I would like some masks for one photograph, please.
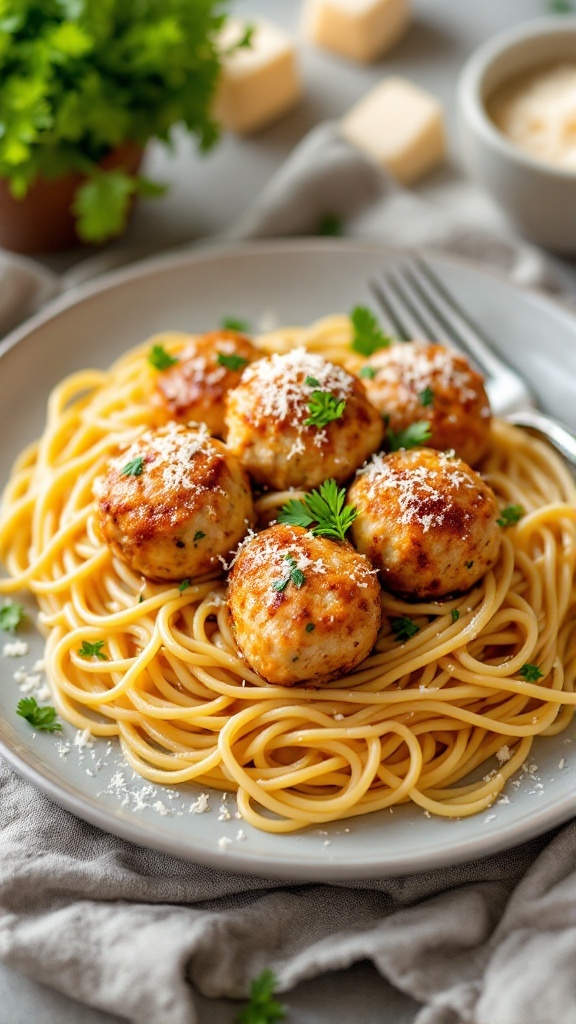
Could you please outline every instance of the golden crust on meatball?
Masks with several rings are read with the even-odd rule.
[[[409,342],[395,344],[376,353],[370,360],[362,378],[369,399],[386,418],[390,429],[398,433],[417,421],[428,420],[432,434],[426,443],[428,447],[444,450],[453,449],[460,458],[471,466],[477,465],[489,449],[490,421],[490,408],[482,378],[470,365],[465,357],[441,345]]]
[[[213,435],[225,438],[224,401],[227,392],[238,384],[244,368],[262,355],[246,335],[230,329],[223,329],[190,338],[180,355],[177,362],[157,375],[153,400],[160,423],[170,420],[185,423],[192,421],[205,423]]]
[[[368,561],[348,544],[314,536],[302,528],[278,524],[246,540],[241,547],[229,577],[228,603],[236,642],[248,665],[270,683],[286,686],[307,682],[317,685],[350,672],[368,655],[374,645],[381,622],[380,585]]]
[[[360,382],[341,367],[327,361],[321,356],[299,348],[282,355],[275,354],[247,368],[239,385],[228,393],[226,420],[228,429],[227,442],[257,483],[274,489],[299,488],[311,489],[330,476],[340,483],[346,480],[365,459],[380,446],[384,433],[381,417],[368,400]],[[323,408],[333,419],[322,416]]]
[[[347,500],[357,508],[359,514],[351,528],[353,544],[378,568],[383,587],[401,596],[414,599],[433,599],[469,589],[497,562],[501,544],[501,530],[497,523],[499,508],[494,493],[478,474],[458,458],[426,448],[375,456],[360,472],[348,491]]]
[[[103,537],[112,550],[135,571],[153,579],[173,581],[197,577],[223,567],[222,563],[243,537],[254,520],[254,507],[248,478],[242,466],[220,441],[212,438],[204,425],[197,424],[186,427],[172,423],[167,427],[147,432],[111,461],[105,474],[95,480],[94,493],[97,503],[97,522]]]

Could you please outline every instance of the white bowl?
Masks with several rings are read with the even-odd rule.
[[[576,172],[545,163],[516,146],[498,129],[487,113],[486,102],[500,86],[523,74],[547,65],[576,60],[576,17],[557,16],[525,23],[493,38],[473,53],[461,72],[458,89],[459,112],[464,158],[471,174],[491,193],[520,232],[543,247],[559,252],[576,253]]]

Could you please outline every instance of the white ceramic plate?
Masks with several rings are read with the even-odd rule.
[[[210,810],[200,815],[189,810],[201,790],[192,786],[172,790],[149,786],[122,764],[118,745],[98,740],[89,748],[76,745],[77,731],[65,723],[62,736],[36,734],[14,711],[21,694],[12,674],[24,664],[29,670],[42,652],[42,641],[30,625],[23,635],[31,648],[24,659],[0,658],[0,751],[17,771],[77,816],[136,843],[219,868],[293,879],[347,879],[406,874],[481,857],[511,847],[570,818],[576,811],[576,790],[572,769],[576,764],[576,729],[535,742],[529,766],[518,787],[508,785],[509,804],[496,804],[488,812],[461,821],[427,818],[419,808],[407,806],[296,835],[278,836],[257,832],[235,818],[235,800],[228,798],[229,818],[219,813],[219,795],[210,795]],[[49,389],[66,374],[86,366],[104,367],[131,346],[162,329],[201,331],[216,327],[227,314],[257,323],[272,314],[279,324],[303,324],[334,311],[348,312],[356,304],[372,304],[366,282],[375,271],[398,259],[401,254],[377,245],[316,241],[274,243],[161,258],[106,277],[57,303],[10,336],[0,348],[0,481],[4,481],[15,454],[41,431]],[[541,294],[523,291],[475,267],[443,257],[430,257],[439,275],[494,340],[495,347],[528,378],[542,407],[576,427],[576,315]],[[223,835],[232,841],[225,851],[217,843]],[[241,827],[246,838],[236,838]]]

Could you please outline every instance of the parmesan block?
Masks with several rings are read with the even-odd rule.
[[[303,20],[303,32],[314,44],[360,62],[371,62],[387,52],[400,41],[409,26],[410,20],[409,0],[307,0],[304,7]]]
[[[445,157],[445,137],[443,112],[440,103],[432,96],[408,80],[392,77],[383,80],[356,104],[341,121],[341,130],[343,135],[401,183],[412,184],[437,166]]]
[[[244,47],[231,53],[226,53],[245,34],[248,24],[237,19],[229,18],[220,37],[220,44],[223,54],[220,80],[215,99],[214,116],[225,128],[240,134],[249,134],[267,126],[294,106],[300,98],[302,90],[295,59],[295,48],[290,36],[282,29],[268,21],[257,19],[249,22],[254,29],[249,47]]]

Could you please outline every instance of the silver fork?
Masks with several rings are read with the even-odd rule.
[[[576,437],[560,422],[534,409],[534,399],[525,381],[510,367],[495,354],[486,338],[422,258],[414,257],[373,279],[369,286],[383,313],[388,329],[404,340],[411,339],[444,343],[466,355],[486,379],[487,390],[493,410],[499,415],[511,422],[543,437],[557,449],[572,465],[576,468]]]

